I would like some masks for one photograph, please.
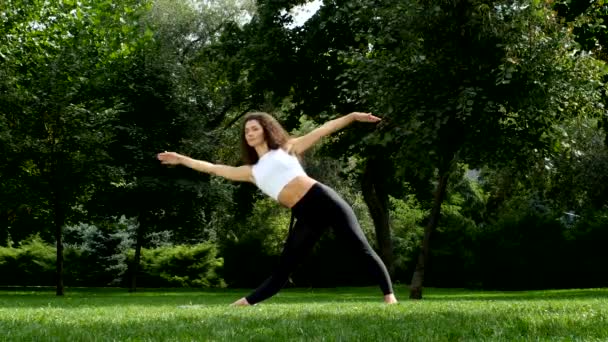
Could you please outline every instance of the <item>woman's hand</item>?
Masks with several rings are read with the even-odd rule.
[[[370,113],[356,112],[352,112],[354,113],[350,113],[354,118],[355,121],[364,122],[373,122],[371,123],[377,122],[381,120],[380,118],[375,116]]]
[[[184,156],[174,152],[168,152],[164,151],[166,152],[160,153],[156,156],[161,162],[162,164],[173,165],[177,165],[181,163],[184,157]]]

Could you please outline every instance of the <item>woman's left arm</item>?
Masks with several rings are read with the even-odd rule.
[[[301,154],[317,142],[323,137],[327,136],[345,127],[355,121],[366,122],[372,122],[372,123],[380,121],[381,119],[369,113],[353,112],[333,120],[331,120],[307,134],[303,136],[291,139],[288,143],[290,145],[290,151],[294,152],[297,154]]]

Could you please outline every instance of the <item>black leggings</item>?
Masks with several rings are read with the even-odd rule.
[[[247,301],[252,305],[262,301],[274,295],[287,283],[289,275],[295,268],[310,252],[323,233],[328,227],[332,227],[337,237],[345,244],[349,246],[357,253],[363,256],[367,267],[379,284],[382,291],[385,295],[393,292],[390,278],[385,265],[369,244],[360,227],[352,208],[332,189],[320,183],[316,183],[291,210],[297,221],[287,239],[278,266],[270,277],[261,284],[256,290],[246,297]]]

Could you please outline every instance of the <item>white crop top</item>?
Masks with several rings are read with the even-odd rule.
[[[252,172],[255,183],[264,193],[278,201],[278,196],[283,187],[296,177],[302,175],[306,175],[296,156],[290,154],[280,148],[274,150],[270,150],[261,157],[256,164],[252,165]]]

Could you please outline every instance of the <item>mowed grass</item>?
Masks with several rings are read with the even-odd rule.
[[[378,288],[285,289],[272,299],[252,307],[232,307],[228,304],[246,294],[249,290],[201,290],[185,289],[141,290],[136,293],[129,293],[124,289],[87,289],[67,288],[65,297],[55,297],[53,289],[6,289],[0,291],[0,341],[608,341],[608,289],[588,289],[514,292],[488,292],[452,289],[425,289],[425,300],[416,301],[407,300],[408,289],[398,285],[396,292],[401,302],[397,305],[383,305]]]

